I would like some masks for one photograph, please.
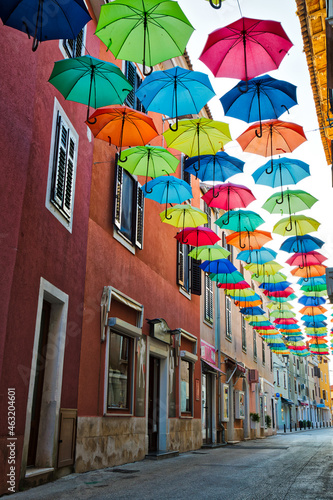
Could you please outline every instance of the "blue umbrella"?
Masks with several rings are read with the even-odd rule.
[[[291,283],[292,282],[285,281],[281,281],[283,282],[273,283],[263,282],[259,287],[259,288],[264,289],[270,292],[281,291],[285,290]]]
[[[245,163],[237,158],[231,156],[223,151],[220,151],[215,154],[207,155],[194,156],[185,160],[185,170],[199,178],[202,182],[213,181],[223,182],[232,176],[243,172],[243,170]]]
[[[304,321],[303,323],[306,328],[321,328],[327,326],[327,321]]]
[[[275,325],[277,329],[290,330],[292,330],[300,328],[298,324],[285,324],[282,323]]]
[[[316,306],[321,305],[326,303],[326,299],[322,297],[317,297],[301,296],[298,300],[298,302],[305,306]]]
[[[0,2],[0,16],[4,24],[28,34],[28,36],[33,38],[33,42],[32,51],[36,50],[39,42],[58,39],[76,39],[78,34],[91,18],[85,5],[83,0],[8,0]]]
[[[165,215],[167,218],[167,203],[173,203],[180,204],[193,197],[191,186],[185,181],[173,176],[159,176],[143,185],[142,187],[142,191],[145,197],[154,200],[161,204],[165,204]]]
[[[220,98],[226,116],[230,116],[244,121],[248,123],[260,121],[260,132],[256,132],[256,137],[262,137],[262,127],[261,120],[278,118],[286,111],[293,106],[297,104],[296,91],[296,86],[288,82],[275,79],[268,75],[264,75],[245,81],[240,82],[228,92]]]
[[[236,258],[239,260],[244,261],[248,264],[253,263],[260,265],[264,264],[272,260],[274,260],[278,253],[268,248],[262,247],[260,249],[250,250],[246,250],[239,252]]]
[[[215,94],[208,77],[209,76],[204,73],[189,70],[176,66],[164,71],[156,71],[149,75],[142,83],[136,92],[136,95],[146,110],[157,112],[172,117],[176,117],[176,123],[175,128],[169,127],[174,131],[178,130],[178,116],[190,114],[198,114],[200,111]]]
[[[309,165],[302,161],[295,159],[284,157],[270,160],[265,164],[253,172],[252,176],[254,179],[255,183],[272,187],[280,187],[282,193],[282,186],[292,184],[296,184],[304,178],[310,175]]]
[[[200,268],[204,270],[206,272],[210,272],[216,274],[225,274],[225,273],[229,274],[235,271],[237,271],[237,268],[227,259],[216,259],[218,260],[210,261],[206,261],[201,264],[200,263]]]
[[[306,253],[315,250],[322,247],[324,243],[321,239],[314,237],[310,235],[306,234],[307,235],[298,236],[300,235],[290,237],[286,239],[280,247],[280,250],[287,251],[285,252],[292,253],[297,252]]]
[[[211,273],[209,277],[213,281],[217,281],[221,283],[222,283],[224,279],[226,284],[235,284],[245,280],[242,274],[238,271],[234,271],[230,273],[224,273],[222,272],[218,274],[214,273]]]
[[[257,315],[266,314],[266,313],[262,308],[258,306],[253,306],[255,307],[248,307],[242,308],[240,309],[240,313],[244,315]]]
[[[327,317],[323,314],[319,314],[317,315],[303,315],[301,318],[301,320],[305,322],[310,321],[316,321],[314,322],[322,321],[326,321],[327,319]]]
[[[296,283],[302,286],[304,285],[308,286],[313,287],[315,291],[315,287],[321,285],[326,285],[326,276],[317,276],[319,277],[301,278]]]

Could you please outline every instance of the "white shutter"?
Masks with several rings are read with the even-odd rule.
[[[137,181],[136,184],[136,215],[135,240],[135,244],[139,249],[143,249],[143,239],[144,217],[144,196],[141,187]]]
[[[117,164],[118,154],[116,157],[115,186],[114,207],[114,222],[115,226],[119,229],[121,228],[121,216],[122,196],[123,174],[123,169]]]

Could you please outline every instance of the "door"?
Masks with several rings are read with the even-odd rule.
[[[150,356],[149,361],[149,387],[148,410],[148,452],[154,452],[158,451],[159,447],[159,415],[160,407],[159,409],[160,393],[160,361],[157,357]]]
[[[46,362],[46,353],[50,320],[51,304],[43,300],[40,331],[38,347],[37,362],[35,378],[33,398],[31,412],[31,420],[29,444],[28,451],[27,466],[35,466],[40,418],[43,389],[44,377]]]
[[[203,373],[202,376],[202,435],[203,443],[208,444],[212,443],[212,385],[211,374],[207,373]]]

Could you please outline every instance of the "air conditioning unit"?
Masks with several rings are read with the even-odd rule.
[[[301,387],[301,390],[305,389],[305,384],[301,384],[300,389]]]
[[[259,374],[257,369],[249,369],[248,372],[249,382],[252,383],[258,383],[259,381]]]

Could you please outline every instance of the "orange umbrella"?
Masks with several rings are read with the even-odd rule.
[[[327,309],[322,306],[306,306],[299,310],[299,312],[302,314],[307,315],[312,315],[323,314],[328,311],[327,310]]]
[[[144,113],[135,110],[127,106],[110,106],[97,109],[89,118],[86,122],[95,137],[108,142],[120,148],[119,155],[123,146],[141,146],[145,145],[155,137],[159,135],[155,127],[153,120]]]
[[[323,265],[313,265],[311,266],[297,267],[292,270],[291,269],[291,274],[295,276],[306,278],[313,277],[321,276],[325,275],[326,270],[325,272],[327,266]]]
[[[272,239],[271,232],[256,230],[251,232],[247,231],[239,232],[234,232],[226,237],[226,242],[230,245],[234,246],[240,249],[244,249],[249,250],[259,249],[266,243]]]
[[[262,136],[260,137],[255,133],[260,125],[259,123],[255,123],[251,126],[236,139],[244,151],[260,155],[266,157],[271,157],[271,171],[273,171],[273,163],[272,156],[278,154],[291,152],[301,144],[307,140],[305,136],[303,128],[297,124],[274,119],[262,123]]]

